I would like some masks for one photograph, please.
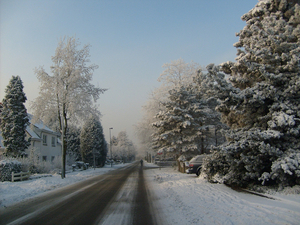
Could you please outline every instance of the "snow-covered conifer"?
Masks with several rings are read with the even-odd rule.
[[[23,84],[21,78],[18,76],[12,76],[11,80],[6,88],[5,93],[6,93],[2,103],[2,112],[0,113],[1,129],[3,139],[3,143],[5,147],[5,153],[6,155],[15,157],[23,154],[30,144],[30,140],[26,140],[26,128],[29,124],[29,120],[26,109],[24,104],[27,99],[23,90]]]
[[[72,125],[70,126],[69,126],[66,134],[67,150],[67,155],[74,157],[76,161],[81,161],[80,143],[80,137],[81,129]]]
[[[156,152],[156,150],[152,149],[152,141],[151,134],[155,133],[156,129],[151,124],[159,120],[155,116],[158,112],[163,110],[163,103],[168,101],[169,91],[173,89],[181,88],[181,86],[186,86],[190,85],[193,81],[193,77],[197,74],[197,71],[201,68],[198,64],[193,62],[187,63],[182,59],[172,61],[163,65],[164,71],[159,75],[158,81],[162,84],[151,93],[147,102],[143,107],[144,115],[142,119],[136,126],[136,133],[139,138],[140,142],[140,150],[144,151],[144,153],[151,151]]]
[[[159,120],[151,124],[156,128],[156,131],[153,135],[153,142],[154,148],[161,152],[171,152],[175,154],[186,154],[198,150],[203,127],[205,123],[206,115],[210,113],[208,109],[201,104],[190,88],[182,86],[180,89],[174,89],[169,92],[169,101],[161,104],[165,107],[155,117]]]
[[[234,87],[226,87],[230,92],[226,92],[218,109],[222,114],[222,119],[231,129],[227,134],[228,144],[218,148],[212,159],[204,168],[210,179],[221,175],[224,182],[244,186],[261,183],[265,185],[275,184],[280,186],[300,184],[299,155],[300,141],[300,66],[300,6],[299,1],[283,0],[262,0],[256,6],[242,17],[247,24],[237,35],[240,39],[235,45],[237,52],[236,62],[228,62],[221,64],[221,70],[230,75],[229,79]]]
[[[95,161],[95,166],[103,166],[106,158],[107,150],[107,146],[104,138],[103,129],[101,124],[99,120],[94,117],[90,117],[85,123],[82,128],[80,136],[80,145],[82,160],[88,163],[93,166]]]

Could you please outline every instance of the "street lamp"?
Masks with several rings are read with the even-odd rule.
[[[111,135],[111,130],[114,128],[110,127],[112,128],[109,128],[110,138],[110,149],[111,163],[111,168],[112,166],[112,148]]]

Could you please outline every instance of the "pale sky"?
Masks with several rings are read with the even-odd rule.
[[[233,61],[236,56],[236,50],[232,45],[239,40],[234,34],[245,27],[245,22],[240,19],[242,15],[250,10],[257,4],[258,0],[122,0],[0,0],[0,102],[3,98],[5,89],[12,75],[19,75],[23,81],[25,93],[28,99],[26,106],[30,113],[30,102],[38,96],[39,84],[33,69],[43,66],[50,75],[51,56],[54,56],[59,39],[65,36],[76,36],[82,44],[90,44],[91,63],[97,64],[100,68],[94,71],[93,83],[100,87],[109,89],[98,99],[99,109],[102,114],[101,122],[105,132],[106,141],[109,141],[109,128],[113,126],[112,135],[116,135],[121,131],[127,131],[129,138],[137,144],[137,140],[134,134],[134,125],[138,123],[142,116],[142,107],[146,102],[152,90],[161,84],[156,80],[163,71],[162,65],[181,58],[187,62],[193,61],[204,66],[210,63],[219,64],[226,61]]]

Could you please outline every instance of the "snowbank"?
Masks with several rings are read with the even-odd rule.
[[[274,200],[245,193],[237,192],[221,184],[212,184],[201,178],[197,178],[196,175],[183,174],[178,172],[172,168],[167,168],[155,169],[147,168],[144,173],[147,179],[149,187],[156,196],[156,202],[160,206],[162,217],[166,219],[168,224],[262,224],[299,224],[300,216],[300,195],[292,194],[282,194],[276,193],[268,196],[274,198]]]
[[[36,179],[19,182],[0,182],[0,208],[4,208],[8,206],[21,201],[35,196],[41,193],[71,184],[88,178],[97,175],[103,174],[115,169],[128,165],[129,164],[119,164],[112,167],[108,165],[102,168],[91,169],[80,171],[76,171],[71,173],[67,173],[65,179],[61,179],[61,175],[57,174],[50,176],[44,176],[40,178]],[[36,178],[35,176],[32,177]]]

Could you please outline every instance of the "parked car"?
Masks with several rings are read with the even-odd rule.
[[[205,154],[201,154],[203,155],[198,155],[192,158],[189,162],[188,169],[186,170],[187,174],[194,174],[194,173],[198,176],[200,175],[200,171],[203,163],[203,160],[209,155]]]

